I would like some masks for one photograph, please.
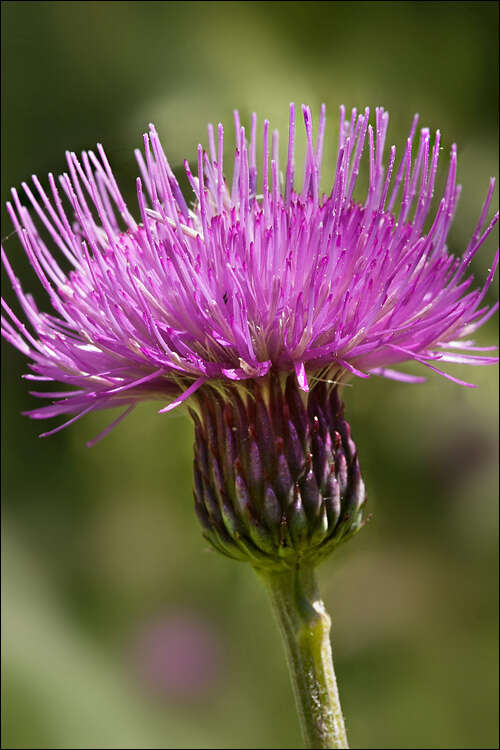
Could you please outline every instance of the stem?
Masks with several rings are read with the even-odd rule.
[[[329,636],[331,620],[319,595],[312,566],[305,566],[278,573],[256,570],[266,583],[284,642],[287,660],[306,748],[348,748],[347,740],[333,665],[331,647]]]

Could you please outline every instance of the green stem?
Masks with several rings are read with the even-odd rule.
[[[347,740],[333,665],[329,634],[331,621],[317,590],[313,566],[303,566],[296,569],[278,573],[256,570],[266,583],[284,642],[288,664],[306,748],[348,748]]]

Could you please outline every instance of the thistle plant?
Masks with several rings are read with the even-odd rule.
[[[461,188],[456,183],[457,149],[452,145],[444,193],[437,206],[433,200],[441,137],[423,127],[417,139],[417,115],[399,159],[393,146],[384,158],[388,113],[376,108],[374,128],[369,122],[369,110],[346,117],[341,106],[336,167],[329,193],[320,193],[325,114],[323,106],[315,136],[309,107],[302,107],[307,149],[300,181],[295,174],[296,109],[291,104],[286,165],[280,170],[278,135],[264,120],[260,177],[257,162],[257,116],[252,116],[249,138],[235,111],[236,147],[231,179],[225,178],[223,128],[208,127],[208,151],[198,146],[196,168],[184,167],[194,196],[186,201],[153,126],[144,137],[144,152],[136,151],[140,174],[137,183],[138,211],[131,212],[124,201],[103,148],[67,157],[68,171],[57,180],[50,173],[47,190],[34,175],[32,186],[24,183],[25,204],[15,189],[7,206],[15,231],[54,309],[41,313],[31,295],[24,292],[2,248],[2,261],[23,312],[23,319],[3,300],[2,334],[30,360],[27,380],[61,383],[65,390],[31,392],[53,402],[25,412],[35,420],[69,414],[70,419],[41,435],[51,435],[92,411],[120,406],[120,414],[89,446],[111,431],[140,401],[160,400],[160,414],[185,404],[194,422],[194,501],[204,537],[214,549],[232,559],[249,562],[268,589],[282,634],[306,746],[313,748],[348,747],[331,655],[330,620],[316,587],[314,571],[318,563],[363,526],[366,496],[356,447],[344,414],[343,393],[346,382],[375,375],[412,383],[425,379],[396,369],[412,360],[463,386],[472,386],[441,368],[449,363],[488,365],[498,361],[469,338],[498,308],[483,303],[498,262],[498,250],[483,286],[474,288],[469,264],[490,233],[499,215],[487,222],[495,185],[492,178],[473,237],[461,256],[449,253],[446,242]],[[353,198],[363,152],[368,152],[369,182],[364,202]],[[46,245],[35,223],[51,241]]]

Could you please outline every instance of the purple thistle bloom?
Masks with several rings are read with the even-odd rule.
[[[15,189],[7,209],[26,253],[53,306],[52,314],[39,311],[32,296],[23,291],[2,248],[2,259],[30,329],[3,300],[2,335],[31,360],[28,380],[60,382],[72,390],[32,393],[54,402],[26,413],[36,420],[64,414],[76,415],[46,436],[94,410],[125,406],[125,411],[99,437],[110,431],[140,400],[159,399],[168,402],[159,413],[173,409],[206,383],[223,384],[264,377],[268,372],[294,373],[303,392],[321,378],[339,383],[354,375],[365,378],[372,374],[413,382],[424,380],[392,369],[412,359],[462,385],[470,385],[437,368],[436,363],[493,364],[497,358],[469,352],[487,350],[466,339],[498,309],[482,304],[498,263],[498,251],[483,287],[471,290],[472,276],[466,276],[471,260],[491,232],[499,214],[485,226],[495,184],[492,178],[478,224],[462,257],[450,254],[445,243],[461,190],[456,184],[457,151],[453,144],[444,195],[429,222],[440,147],[439,130],[431,147],[430,130],[423,128],[416,146],[417,115],[398,166],[394,146],[383,161],[389,113],[378,107],[374,130],[369,123],[369,109],[347,121],[341,106],[337,163],[330,194],[319,194],[326,113],[323,106],[315,141],[310,110],[302,106],[307,142],[301,188],[296,186],[294,153],[296,109],[291,104],[287,163],[283,174],[278,164],[278,134],[264,121],[262,177],[257,179],[257,117],[253,114],[249,142],[235,112],[236,146],[231,183],[223,175],[223,127],[209,128],[209,153],[199,146],[196,172],[184,165],[196,200],[188,206],[152,125],[144,140],[144,154],[136,153],[142,177],[137,179],[139,222],[129,213],[101,144],[95,152],[67,153],[68,171],[56,181],[50,173],[48,193],[34,175],[32,188],[22,183],[28,200],[60,255],[48,248]],[[368,144],[369,186],[364,203],[352,199],[366,140]]]

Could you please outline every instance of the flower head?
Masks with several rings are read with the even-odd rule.
[[[461,189],[456,184],[456,148],[453,144],[444,194],[434,213],[430,215],[440,148],[439,130],[432,145],[429,129],[422,129],[416,145],[417,116],[398,163],[394,146],[383,160],[389,114],[378,107],[373,129],[368,109],[347,119],[341,107],[336,169],[331,191],[319,193],[326,114],[323,106],[315,139],[309,107],[302,107],[307,145],[300,188],[294,171],[295,107],[291,105],[286,166],[280,171],[277,130],[270,137],[268,121],[264,121],[262,173],[257,169],[257,117],[252,117],[249,140],[235,112],[236,148],[231,181],[224,176],[222,125],[209,129],[209,152],[199,146],[194,174],[186,162],[186,173],[195,196],[191,206],[186,202],[152,125],[144,140],[144,155],[136,152],[142,177],[137,179],[138,215],[135,219],[124,201],[102,146],[95,152],[67,153],[68,171],[57,180],[50,174],[48,193],[34,176],[32,188],[23,182],[24,191],[53,248],[48,247],[15,189],[7,209],[31,264],[50,299],[53,312],[40,312],[32,296],[23,291],[2,248],[2,259],[25,316],[26,325],[3,300],[2,334],[31,360],[28,379],[61,382],[71,390],[34,394],[54,401],[27,413],[36,419],[66,414],[74,415],[67,424],[91,411],[116,406],[126,407],[121,419],[140,400],[161,399],[167,402],[160,411],[171,410],[205,384],[221,385],[263,377],[270,372],[294,375],[303,392],[321,378],[342,382],[348,377],[375,374],[402,380],[422,380],[393,370],[394,366],[412,359],[440,372],[435,363],[491,364],[497,359],[483,354],[473,355],[474,343],[466,338],[497,310],[482,303],[498,263],[498,251],[483,288],[471,289],[470,262],[493,228],[498,216],[485,225],[495,185],[492,179],[480,218],[463,256],[450,255],[445,243]],[[365,144],[369,163],[369,184],[365,202],[355,202],[353,195]]]

